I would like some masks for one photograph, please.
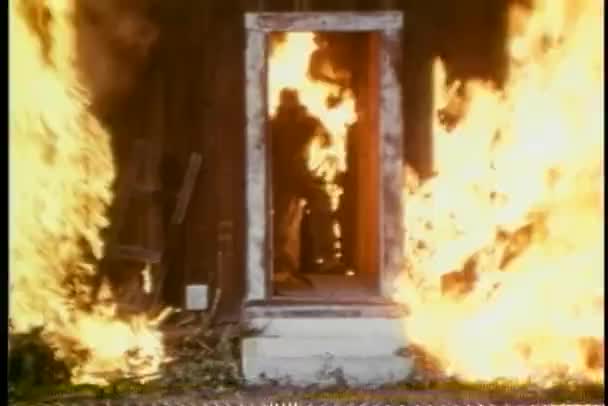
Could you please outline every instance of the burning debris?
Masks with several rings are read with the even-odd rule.
[[[446,376],[460,379],[490,381],[501,377],[522,382],[529,380],[549,385],[567,379],[603,383],[604,296],[603,177],[603,2],[588,0],[538,0],[530,10],[514,5],[510,38],[510,75],[502,91],[480,82],[465,83],[466,92],[456,92],[452,86],[446,90],[441,63],[436,66],[438,114],[434,134],[435,176],[417,186],[411,181],[404,194],[407,209],[405,214],[407,270],[397,284],[397,299],[412,308],[404,328],[413,344],[428,353]]]
[[[145,56],[155,34],[138,13],[137,2],[50,0],[10,0],[9,5],[10,29],[9,77],[11,88],[9,100],[10,126],[10,305],[11,334],[24,334],[40,328],[39,336],[53,351],[55,357],[69,364],[73,383],[107,383],[111,375],[138,376],[155,373],[165,356],[157,321],[143,313],[119,319],[116,314],[116,299],[106,286],[99,300],[92,300],[91,289],[97,263],[104,251],[99,231],[108,225],[106,211],[113,198],[111,189],[115,174],[109,134],[92,113],[93,108],[101,114],[108,101],[125,91],[128,84],[116,79],[132,77],[138,65],[134,55]],[[116,48],[133,51],[130,59],[116,58]]]
[[[129,376],[121,373],[107,374],[103,385],[78,384],[68,385],[71,365],[65,360],[59,360],[40,335],[41,329],[36,329],[26,334],[19,334],[11,336],[11,355],[9,359],[9,391],[11,399],[24,401],[79,400],[89,400],[93,397],[106,399],[113,398],[135,397],[140,400],[144,396],[160,397],[191,391],[195,391],[198,398],[206,393],[210,396],[217,396],[230,393],[242,386],[242,379],[239,366],[240,356],[240,339],[254,332],[240,325],[228,323],[220,324],[215,322],[218,300],[207,313],[174,311],[159,324],[158,330],[163,332],[165,357],[161,368],[146,380],[142,380],[140,376]]]

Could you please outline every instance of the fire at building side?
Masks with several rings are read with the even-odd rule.
[[[335,1],[262,1],[200,2],[144,0],[9,0],[9,106],[10,200],[9,336],[35,333],[56,359],[64,363],[70,382],[106,385],[119,377],[150,382],[160,377],[173,359],[171,341],[186,334],[179,318],[193,317],[199,333],[218,325],[246,325],[255,331],[239,339],[238,374],[244,385],[264,382],[382,384],[421,379],[484,382],[502,380],[551,386],[562,382],[603,383],[604,361],[604,119],[603,2],[591,0],[425,2],[354,0]]]

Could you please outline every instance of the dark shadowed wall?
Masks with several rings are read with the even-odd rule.
[[[241,0],[203,1],[174,0],[163,2],[157,14],[161,28],[161,36],[139,88],[124,110],[109,119],[115,130],[119,177],[132,160],[129,150],[133,138],[145,138],[148,150],[140,180],[147,182],[149,190],[133,199],[128,212],[129,224],[121,239],[134,240],[153,248],[164,248],[170,260],[164,293],[166,301],[178,305],[183,304],[184,285],[191,283],[210,283],[223,289],[219,312],[226,317],[237,316],[244,287],[244,212],[244,45],[243,12],[248,11],[291,11],[297,9],[328,11],[400,9],[404,12],[402,83],[404,97],[405,159],[424,176],[429,175],[432,160],[429,140],[431,105],[431,63],[434,56],[440,55],[445,59],[450,77],[482,77],[500,81],[504,78],[503,59],[506,0],[411,0],[407,1],[337,0],[296,1],[278,0]],[[187,167],[188,158],[194,151],[203,155],[203,163],[183,226],[171,230],[168,226],[176,195]]]

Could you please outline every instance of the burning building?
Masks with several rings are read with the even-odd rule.
[[[103,372],[138,375],[157,372],[166,358],[158,322],[166,305],[200,311],[216,302],[219,320],[247,322],[262,331],[243,340],[242,365],[245,378],[256,383],[264,377],[304,383],[342,379],[356,384],[402,380],[420,372],[419,355],[432,359],[439,376],[475,380],[507,379],[548,383],[565,378],[603,382],[603,3],[594,0],[468,1],[457,6],[432,2],[418,5],[372,0],[320,1],[193,2],[129,2],[137,12],[112,2],[15,0],[11,2],[11,190],[11,324],[17,333],[44,325],[43,336],[57,354],[72,361],[74,381],[104,383]],[[108,51],[97,60],[93,48]]]

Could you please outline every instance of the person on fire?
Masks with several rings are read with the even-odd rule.
[[[270,130],[272,154],[273,220],[274,225],[273,235],[274,267],[273,276],[276,290],[293,287],[300,288],[313,286],[310,280],[302,274],[302,226],[305,216],[309,217],[310,255],[316,258],[329,257],[333,245],[332,216],[329,197],[325,191],[323,181],[311,172],[307,165],[308,148],[314,137],[321,137],[322,142],[329,142],[329,138],[320,121],[309,114],[305,106],[300,103],[297,90],[283,89],[280,96],[280,103],[276,114],[270,122]]]

